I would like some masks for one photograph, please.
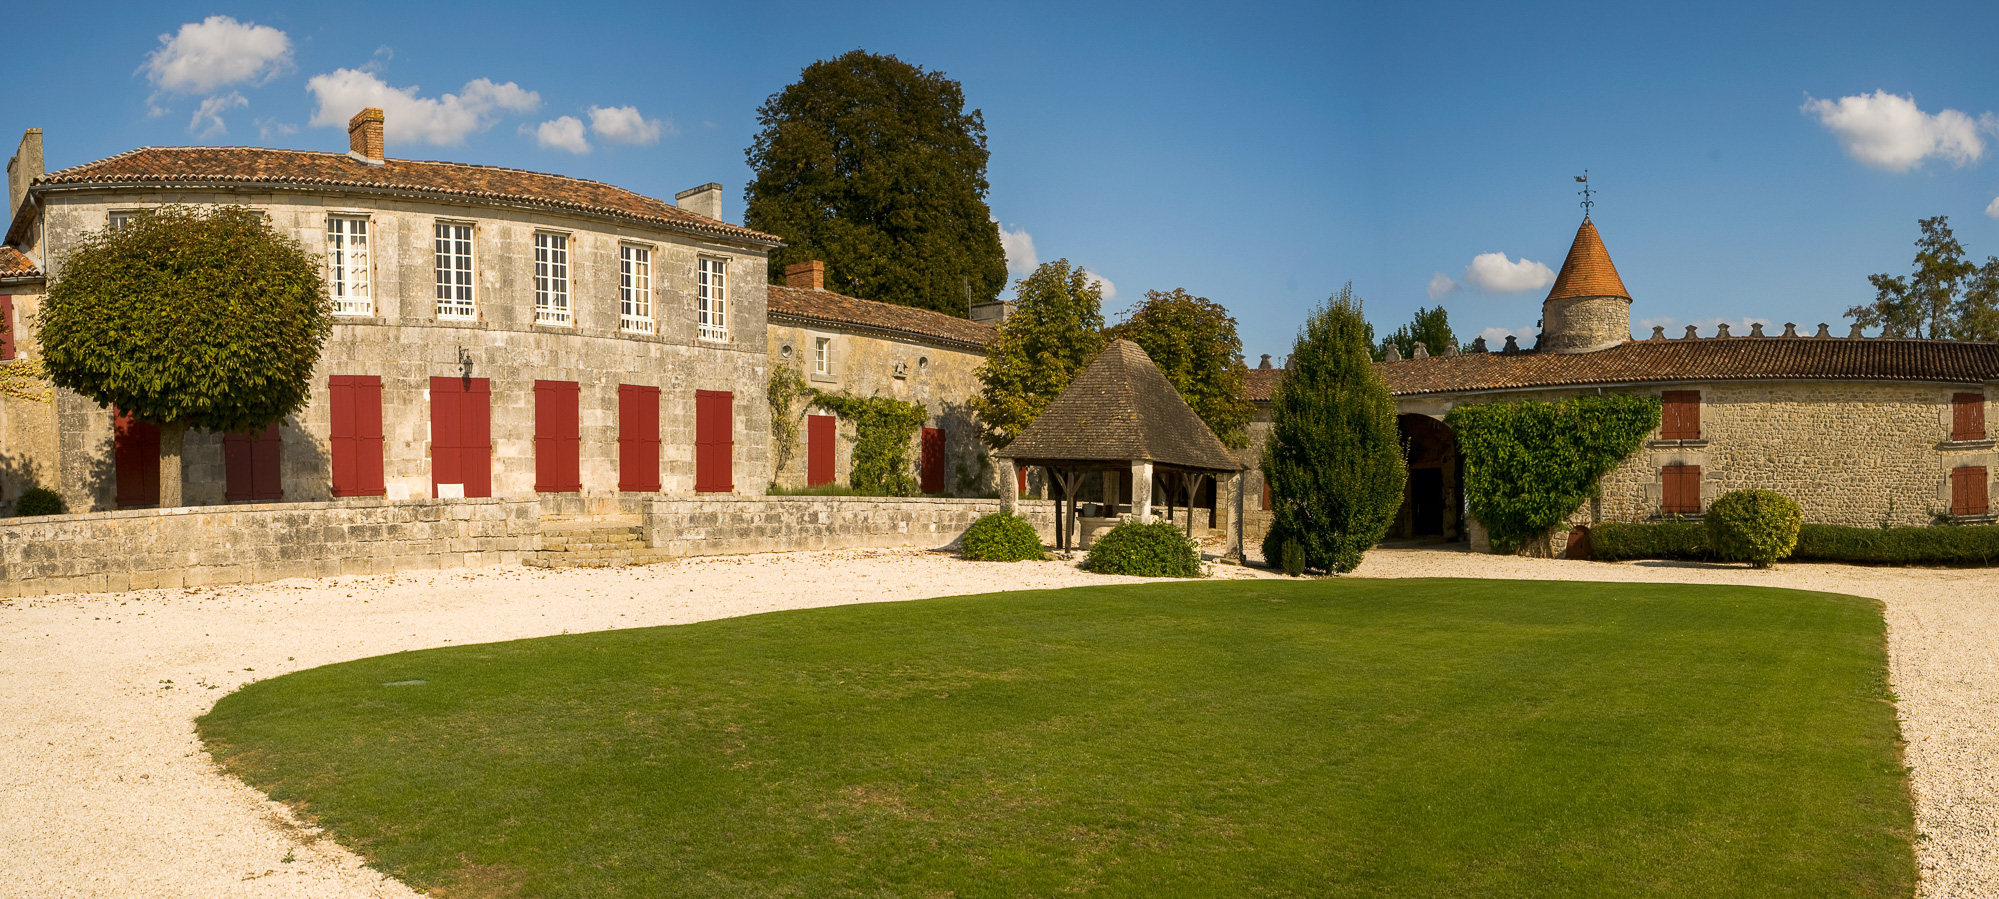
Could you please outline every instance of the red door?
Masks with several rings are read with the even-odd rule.
[[[580,427],[579,386],[577,382],[557,381],[535,381],[535,456],[537,492],[580,492]]]
[[[655,387],[620,385],[618,397],[619,490],[634,492],[658,492],[661,488],[660,389]]]
[[[330,376],[329,381],[329,410],[331,421],[331,451],[332,495],[336,497],[385,496],[381,386],[378,376]]]
[[[15,338],[13,328],[13,297],[9,295],[0,295],[0,360],[12,360],[15,356]]]
[[[944,430],[935,428],[923,428],[921,436],[921,491],[927,494],[939,494],[945,490],[945,458],[946,434]]]
[[[1028,466],[1016,462],[1017,493],[1016,497],[1025,497],[1028,489]]]
[[[116,503],[120,508],[156,506],[160,503],[160,440],[158,428],[154,425],[133,419],[128,415],[114,409],[114,468],[116,480]]]
[[[695,488],[697,492],[729,492],[733,490],[732,458],[733,454],[733,397],[731,392],[711,391],[696,391],[696,467]]]
[[[223,441],[225,472],[225,500],[231,502],[256,501],[274,501],[282,499],[281,458],[281,440],[278,423],[274,422],[261,431],[225,434]]]
[[[466,498],[491,496],[490,388],[488,379],[471,379],[455,377],[433,377],[431,381],[431,432],[434,498],[439,484],[461,484]]]
[[[815,487],[835,481],[836,458],[835,439],[837,418],[829,415],[814,415],[808,417],[808,486]]]

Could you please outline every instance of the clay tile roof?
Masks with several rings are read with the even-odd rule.
[[[1069,462],[1119,462],[1140,461],[1205,471],[1239,471],[1244,467],[1192,410],[1143,350],[1129,340],[1115,339],[1073,379],[1070,385],[1009,445],[995,454],[1033,464]]]
[[[939,343],[983,353],[998,333],[993,326],[933,311],[854,298],[828,291],[769,285],[767,289],[769,315],[775,319],[789,318],[813,324],[860,328],[889,335]]]
[[[1245,374],[1245,398],[1255,402],[1267,402],[1271,400],[1276,386],[1283,378],[1286,369],[1278,368],[1270,369],[1250,369]]]
[[[1517,354],[1469,354],[1376,364],[1395,396],[1638,383],[1761,380],[1906,381],[1965,384],[1999,381],[1999,343],[1890,338],[1732,337],[1699,339],[1634,341],[1596,352],[1568,354],[1526,352]],[[1269,400],[1269,384],[1258,395],[1257,372],[1251,372],[1249,399]]]
[[[0,278],[40,277],[41,272],[32,260],[24,254],[12,247],[0,246]]]
[[[1582,297],[1611,296],[1631,299],[1610,258],[1593,223],[1586,217],[1577,233],[1571,248],[1548,296],[1548,300]]]
[[[517,204],[594,213],[687,230],[769,244],[782,243],[778,237],[697,215],[669,203],[599,182],[513,169],[456,163],[391,159],[380,165],[368,165],[342,153],[249,148],[164,147],[140,149],[49,174],[35,182],[39,185],[98,184],[244,183],[294,187],[375,188],[441,197]]]

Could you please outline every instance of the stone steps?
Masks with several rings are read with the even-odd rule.
[[[651,564],[665,560],[669,557],[645,543],[642,526],[635,516],[551,520],[544,523],[540,549],[526,554],[522,562],[530,567],[545,568],[580,567],[601,568]]]

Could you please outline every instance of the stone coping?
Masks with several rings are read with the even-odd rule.
[[[493,505],[531,501],[504,497],[487,497],[456,499],[413,498],[405,500],[390,500],[384,497],[357,497],[323,501],[301,502],[233,503],[220,505],[125,509],[45,516],[19,516],[0,519],[0,528],[20,525],[147,518],[182,515],[227,514],[246,512],[306,512],[337,509],[362,509],[392,506],[461,505]]]

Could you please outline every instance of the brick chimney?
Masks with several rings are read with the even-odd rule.
[[[825,264],[821,261],[814,260],[790,265],[786,268],[786,286],[797,289],[824,291]]]
[[[676,193],[676,205],[690,212],[710,219],[721,220],[721,203],[723,188],[721,184],[713,182]]]
[[[369,107],[363,109],[351,118],[348,127],[350,138],[350,156],[370,165],[382,165],[385,160],[384,131],[384,116],[382,108]]]

